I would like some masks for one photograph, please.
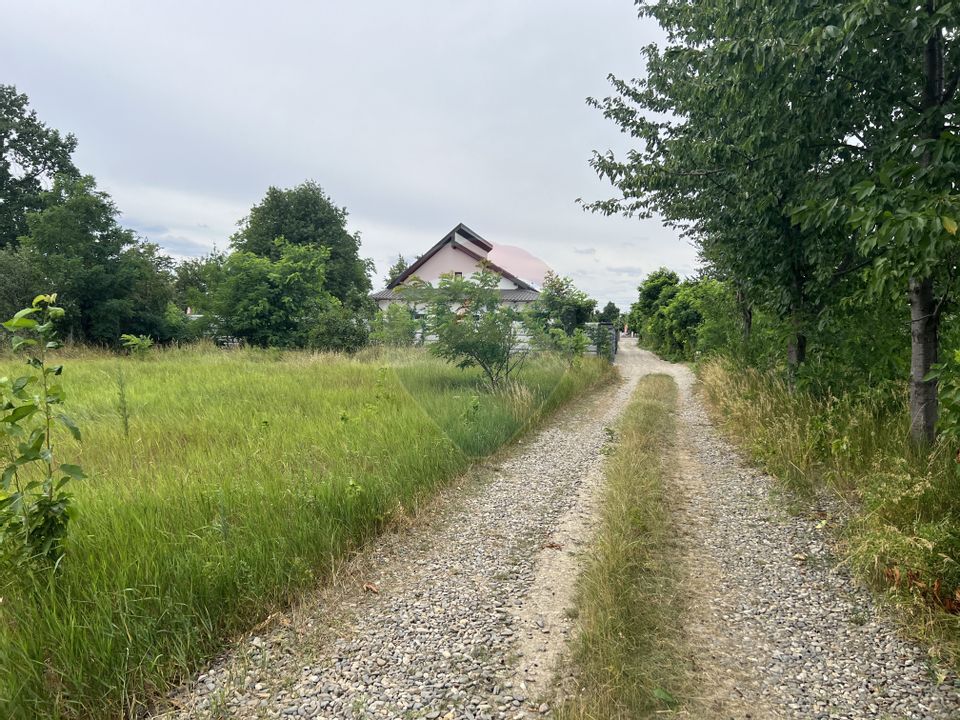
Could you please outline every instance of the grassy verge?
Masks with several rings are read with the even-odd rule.
[[[943,445],[919,454],[909,441],[907,399],[905,387],[875,388],[852,397],[817,397],[805,392],[791,392],[782,380],[715,360],[701,367],[700,376],[709,403],[725,429],[795,498],[802,500],[823,492],[837,499],[839,535],[852,571],[893,602],[909,633],[930,645],[932,653],[960,669],[960,503],[960,469],[950,448]]]
[[[491,395],[480,390],[478,375],[459,371],[418,352],[351,358],[293,353],[185,349],[159,352],[141,361],[92,352],[71,351],[63,376],[70,412],[84,431],[83,447],[60,437],[60,458],[81,463],[91,479],[75,485],[76,508],[61,574],[48,585],[6,568],[0,578],[0,718],[110,718],[135,715],[157,694],[223,647],[225,639],[248,628],[323,578],[342,557],[466,468],[473,459],[493,452],[573,396],[612,377],[610,365],[587,360],[575,369],[547,358],[531,361],[511,388]],[[0,359],[0,375],[17,372],[12,360]]]
[[[677,706],[685,694],[687,672],[682,657],[682,617],[678,610],[679,575],[675,562],[676,549],[664,482],[664,461],[675,439],[676,386],[668,376],[656,375],[643,378],[620,424],[616,449],[606,466],[606,482],[600,517],[600,528],[585,569],[578,582],[578,634],[573,655],[577,691],[558,708],[557,717],[563,720],[648,717]]]

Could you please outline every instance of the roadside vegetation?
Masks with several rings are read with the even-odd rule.
[[[838,533],[844,558],[854,572],[893,601],[908,632],[928,645],[932,654],[956,668],[960,666],[960,472],[955,444],[942,440],[932,451],[918,451],[909,440],[906,390],[902,384],[886,384],[855,394],[816,394],[792,390],[785,379],[715,359],[700,367],[700,377],[708,400],[724,428],[784,487],[788,500],[801,508],[819,496],[827,496],[825,521],[830,522]]]
[[[479,370],[461,371],[418,349],[366,351],[355,356],[254,349],[225,352],[212,346],[153,348],[126,359],[109,352],[73,347],[56,353],[65,367],[62,402],[83,432],[82,444],[63,428],[55,428],[53,441],[60,462],[82,466],[87,478],[70,484],[70,526],[55,571],[19,571],[8,565],[0,575],[0,717],[103,718],[136,714],[156,695],[223,646],[226,639],[249,628],[314,585],[356,548],[396,518],[415,512],[419,503],[478,458],[492,453],[572,396],[612,378],[609,363],[586,359],[574,364],[545,355],[532,358],[497,391],[486,391]],[[0,356],[0,375],[19,375],[22,359]]]
[[[811,330],[804,364],[791,369],[781,349],[791,330],[777,316],[756,307],[750,314],[750,332],[745,334],[733,285],[713,279],[681,280],[673,273],[660,269],[642,283],[629,321],[637,330],[641,344],[670,359],[694,363],[717,422],[767,471],[778,479],[785,501],[797,510],[828,511],[821,519],[835,530],[843,557],[856,576],[896,603],[910,633],[928,643],[933,653],[960,668],[960,465],[957,460],[960,449],[960,398],[955,389],[958,361],[949,355],[941,365],[939,434],[934,445],[916,444],[911,437],[908,383],[903,379],[909,365],[909,317],[893,302],[879,314],[853,303],[842,313],[825,314],[819,326]],[[944,347],[959,347],[953,311],[949,312],[942,337]]]
[[[605,489],[599,516],[599,529],[578,584],[576,609],[579,631],[573,645],[574,687],[563,688],[566,698],[554,713],[563,720],[599,720],[648,717],[680,707],[689,693],[689,673],[683,649],[683,599],[679,591],[677,531],[672,524],[665,473],[670,472],[670,457],[675,439],[676,385],[668,376],[654,375],[643,378],[616,430],[617,443],[605,466]]]
[[[659,0],[637,3],[640,14],[659,23],[667,40],[644,49],[644,72],[635,79],[612,78],[611,96],[589,101],[636,143],[628,154],[596,153],[591,165],[616,188],[615,197],[587,204],[594,212],[657,215],[688,237],[700,251],[703,266],[696,277],[681,278],[665,267],[648,273],[627,319],[643,345],[671,359],[696,362],[718,419],[795,495],[832,494],[835,523],[846,547],[846,560],[860,576],[899,599],[914,617],[913,631],[928,635],[956,664],[960,645],[960,490],[960,329],[956,304],[960,247],[960,16],[951,2],[794,4],[725,0],[702,7]]]

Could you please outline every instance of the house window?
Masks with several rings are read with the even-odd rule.
[[[463,277],[463,273],[459,271],[455,271],[454,274],[455,279],[462,279]]]

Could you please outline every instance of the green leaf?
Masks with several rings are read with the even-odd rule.
[[[12,320],[18,320],[22,318],[26,317],[38,311],[38,309],[34,307],[26,308],[19,311],[13,316]]]
[[[28,347],[36,345],[36,341],[32,339],[20,337],[21,336],[14,336],[12,340],[12,347],[14,351],[17,351],[24,347]]]
[[[35,320],[28,318],[16,318],[4,322],[3,325],[7,330],[26,329],[32,329],[36,328],[38,324]]]
[[[0,418],[0,422],[7,423],[16,423],[23,419],[28,417],[38,411],[38,408],[34,405],[24,405],[17,408],[4,418]]]
[[[61,464],[59,467],[60,471],[65,473],[72,478],[78,480],[82,480],[87,477],[80,466],[72,464]]]
[[[76,424],[68,415],[61,413],[56,418],[68,429],[75,440],[82,441],[81,432]]]
[[[662,688],[658,687],[655,687],[652,692],[653,696],[658,699],[670,705],[675,704],[677,702],[673,695],[668,692]]]
[[[958,225],[956,220],[951,217],[947,216],[941,216],[941,222],[943,226],[947,233],[951,235],[956,235],[958,229]]]
[[[4,491],[8,491],[15,475],[17,471],[17,465],[13,464],[6,467],[0,477],[0,487],[2,487]]]

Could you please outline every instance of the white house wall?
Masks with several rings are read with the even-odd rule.
[[[461,272],[466,279],[483,268],[481,263],[475,260],[466,253],[455,249],[449,243],[431,256],[413,275],[419,279],[432,285],[437,286],[442,275]],[[511,290],[518,289],[519,285],[501,276],[498,288]]]
[[[436,286],[443,274],[462,272],[465,278],[480,270],[479,263],[465,253],[456,250],[448,244],[443,247],[427,260],[413,275],[419,279],[432,285]]]

